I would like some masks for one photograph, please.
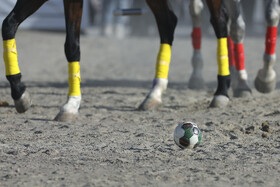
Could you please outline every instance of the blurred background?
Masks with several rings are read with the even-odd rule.
[[[84,7],[82,25],[82,33],[92,36],[115,37],[120,39],[131,36],[153,36],[157,35],[157,29],[153,15],[147,6],[145,0],[84,0]],[[55,31],[64,31],[65,26],[64,17],[63,0],[49,0],[34,14],[27,19],[18,29],[50,30]],[[246,31],[247,35],[256,35],[265,33],[264,0],[242,0],[242,10],[246,25]],[[189,15],[189,0],[169,0],[172,7],[179,19],[178,26],[176,30],[176,36],[189,36],[192,28],[191,19]],[[146,14],[139,16],[114,16],[113,11],[119,8],[142,8],[147,10]],[[204,10],[202,15],[203,19],[203,24],[202,29],[204,36],[210,36],[215,35],[209,21],[209,12],[204,0]],[[2,0],[0,8],[0,19],[1,23],[11,10],[16,2],[16,0]]]

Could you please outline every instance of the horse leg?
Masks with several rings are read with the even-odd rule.
[[[217,39],[217,45],[218,43],[217,51],[218,73],[218,87],[216,91],[213,99],[210,105],[210,107],[223,107],[227,105],[229,101],[228,92],[227,94],[230,83],[229,60],[228,58],[227,39],[227,27],[228,17],[224,6],[221,0],[207,0],[207,4],[210,11],[211,17],[211,23],[214,28]]]
[[[234,76],[232,76],[233,81],[232,82],[236,83],[232,85],[233,90],[233,93],[234,97],[243,97],[250,96],[252,91],[251,90],[248,84],[248,77],[247,72],[245,69],[245,64],[244,51],[243,42],[245,34],[245,24],[241,14],[240,0],[227,0],[229,1],[224,1],[225,4],[229,14],[231,20],[230,29],[230,37],[227,39],[231,38],[233,41],[233,45],[228,45],[231,47],[233,46],[234,51],[233,49],[232,61],[234,58],[234,62],[236,70],[237,71],[233,71]],[[231,50],[229,47],[229,51]]]
[[[204,81],[202,75],[203,61],[200,48],[201,48],[201,13],[203,9],[203,4],[201,0],[191,0],[190,3],[189,8],[192,21],[193,28],[191,36],[192,37],[193,53],[191,61],[192,63],[193,71],[189,80],[189,85],[187,86],[191,89],[200,89],[204,88]]]
[[[64,6],[66,26],[65,54],[68,61],[68,80],[69,88],[67,102],[60,108],[60,112],[58,114],[55,118],[55,120],[60,121],[70,121],[75,120],[78,116],[78,112],[80,105],[81,100],[80,81],[80,64],[79,66],[80,58],[80,27],[82,15],[83,5],[83,0],[64,0]]]
[[[267,26],[265,47],[265,51],[263,57],[264,64],[263,68],[259,70],[256,78],[255,79],[255,86],[258,91],[263,93],[267,93],[271,92],[275,89],[276,85],[276,74],[273,68],[274,64],[275,64],[276,58],[275,50],[277,38],[277,28],[279,21],[279,4],[278,0],[267,0],[266,2],[265,11]]]
[[[152,88],[149,93],[145,99],[139,107],[140,110],[149,110],[158,108],[162,103],[162,94],[167,88],[168,80],[168,76],[169,66],[171,58],[171,48],[174,37],[174,32],[177,22],[177,18],[173,12],[169,8],[167,0],[145,0],[151,9],[155,17],[157,24],[160,36],[160,48],[157,59],[156,68],[155,78],[154,79]]]
[[[14,8],[10,13],[4,20],[2,26],[3,50],[3,56],[5,64],[6,77],[10,84],[11,90],[11,95],[14,101],[17,112],[22,113],[28,110],[31,105],[31,101],[29,93],[26,89],[26,87],[21,81],[21,73],[18,64],[17,51],[15,37],[18,27],[25,19],[36,11],[46,0],[18,0]]]
[[[235,79],[236,81],[235,76],[237,70],[236,69],[236,65],[234,51],[234,44],[230,35],[229,37],[228,35],[227,40],[228,53],[229,61],[229,68],[231,76],[231,86],[233,89],[234,90],[237,86],[237,81],[236,83]]]

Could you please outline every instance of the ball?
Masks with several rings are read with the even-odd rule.
[[[181,148],[184,149],[188,148],[189,149],[195,148],[200,144],[202,137],[202,133],[201,131],[195,123],[191,122],[181,122],[176,128],[174,132],[174,140],[176,144],[177,145]]]

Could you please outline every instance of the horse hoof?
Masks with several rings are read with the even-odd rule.
[[[215,96],[214,97],[212,101],[211,100],[210,107],[212,107],[221,108],[227,106],[229,102],[229,98],[223,95],[217,95]]]
[[[257,76],[254,82],[255,84],[255,86],[256,90],[262,93],[269,93],[273,91],[276,87],[276,76],[274,77],[270,80],[263,80],[258,76]]]
[[[22,95],[20,99],[18,100],[14,100],[16,111],[19,113],[23,113],[27,111],[31,105],[32,104],[29,92],[27,91],[25,91]]]
[[[234,97],[238,97],[247,98],[252,96],[252,91],[248,85],[246,80],[239,80],[238,85],[234,90],[233,88],[233,95]]]
[[[250,98],[252,95],[252,91],[250,90],[236,89],[238,90],[234,90],[233,95],[233,97],[242,98]]]
[[[204,88],[205,87],[203,78],[201,77],[194,76],[192,75],[189,80],[188,88],[195,90],[200,90]]]
[[[54,120],[57,121],[65,122],[74,121],[78,118],[78,114],[75,114],[67,112],[59,112],[55,118]]]
[[[162,107],[162,102],[153,98],[149,97],[148,96],[138,108],[138,110],[145,111],[153,110],[158,109],[161,105]]]

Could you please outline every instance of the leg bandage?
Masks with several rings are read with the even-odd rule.
[[[268,25],[266,33],[266,39],[265,43],[266,47],[265,52],[266,54],[271,55],[275,53],[275,50],[277,38],[277,27],[269,27]]]
[[[229,68],[229,60],[228,55],[227,42],[227,38],[221,38],[216,40],[218,45],[217,49],[217,53],[218,71],[218,75],[222,76],[226,76],[230,75]]]
[[[245,59],[244,50],[243,43],[238,43],[240,44],[234,44],[234,51],[236,63],[236,70],[240,71],[245,69]]]
[[[80,76],[80,66],[78,61],[74,62],[69,62],[68,65],[68,73],[69,77],[68,80],[69,86],[69,90],[68,95],[71,96],[77,96],[81,95],[80,86],[81,79]]]
[[[229,61],[229,65],[233,67],[237,66],[236,65],[234,53],[234,44],[230,36],[228,36],[227,39],[228,51]]]
[[[15,75],[20,73],[20,70],[18,64],[17,52],[15,39],[11,39],[9,40],[4,40],[3,43],[3,56],[5,64],[6,74],[6,76]]]
[[[171,59],[171,45],[167,44],[161,44],[159,53],[158,54],[156,66],[156,73],[155,78],[163,78],[167,79],[168,78],[169,66]]]
[[[201,28],[199,27],[195,28],[194,27],[191,35],[192,39],[192,44],[194,49],[199,50],[201,47],[201,39],[202,35],[201,32]]]

